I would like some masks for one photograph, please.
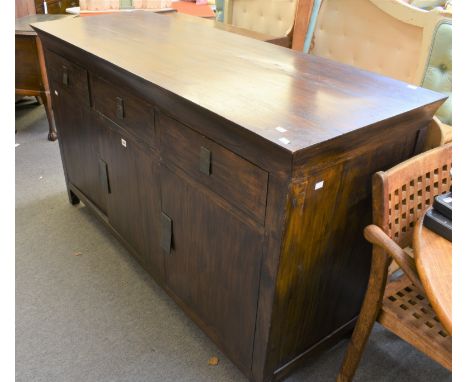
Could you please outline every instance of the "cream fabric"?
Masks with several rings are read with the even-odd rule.
[[[403,22],[389,15],[367,0],[323,0],[319,14],[311,47],[310,53],[381,74],[411,83],[419,83],[420,79],[417,78],[417,61],[421,53],[423,33],[421,28]]]
[[[282,37],[287,35],[291,30],[294,23],[296,7],[296,0],[230,0],[232,9],[232,13],[228,22],[239,27],[271,35],[277,37]]]
[[[430,54],[427,69],[421,86],[450,96],[437,112],[436,115],[443,123],[452,125],[452,24],[447,22],[440,25],[436,30],[433,43]]]

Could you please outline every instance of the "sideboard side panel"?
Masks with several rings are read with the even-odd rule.
[[[277,278],[270,345],[271,354],[268,365],[276,370],[276,374],[284,372],[288,364],[296,362],[328,336],[350,327],[349,323],[358,315],[367,284],[370,263],[371,247],[365,240],[362,233],[365,226],[371,223],[371,177],[374,172],[386,169],[410,157],[413,153],[418,131],[411,131],[380,142],[376,150],[363,146],[358,155],[337,163],[330,162],[330,166],[311,173],[305,178],[294,178],[288,205],[288,219]]]

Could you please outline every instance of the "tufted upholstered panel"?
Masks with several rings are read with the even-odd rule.
[[[421,53],[423,33],[421,28],[403,22],[386,13],[367,0],[323,0],[319,14],[311,47],[310,53],[381,74],[410,83],[418,83],[416,62]]]
[[[294,23],[297,0],[230,0],[230,16],[227,22],[236,26],[254,31],[271,35],[277,37],[282,37],[287,35],[292,29]]]
[[[423,81],[421,86],[445,94],[449,97],[436,113],[436,116],[444,123],[452,125],[452,24],[449,22],[444,22],[438,26],[435,32],[433,42],[430,53],[427,67]]]

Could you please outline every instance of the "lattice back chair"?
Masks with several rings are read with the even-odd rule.
[[[451,186],[452,147],[451,143],[422,153],[386,171],[373,174],[373,223],[365,228],[364,235],[373,245],[372,262],[368,287],[360,313],[338,377],[337,381],[351,381],[357,368],[375,320],[385,327],[451,371],[451,328],[445,329],[441,324],[425,296],[424,290],[418,276],[414,260],[403,248],[411,244],[415,224],[432,203],[435,196],[448,192]],[[402,270],[389,274],[389,268],[393,259]]]

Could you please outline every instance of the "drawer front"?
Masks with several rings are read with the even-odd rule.
[[[155,112],[151,105],[137,97],[129,93],[121,87],[116,86],[105,80],[92,74],[91,81],[93,103],[95,110],[101,113],[137,138],[152,146],[156,146],[155,122]]]
[[[164,162],[171,162],[229,202],[251,217],[260,224],[264,223],[267,192],[268,173],[251,163],[226,149],[191,129],[171,118],[160,114],[161,130],[162,158]]]
[[[51,92],[57,91],[60,94],[64,93],[74,98],[76,102],[80,102],[89,106],[90,104],[89,100],[88,77],[87,72],[85,69],[50,51],[46,51],[46,55],[48,75],[51,87]]]

